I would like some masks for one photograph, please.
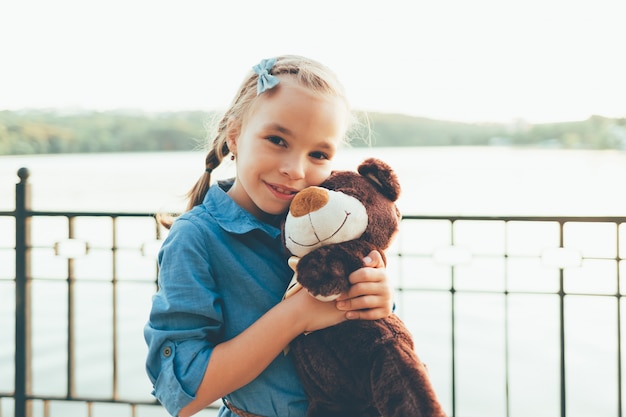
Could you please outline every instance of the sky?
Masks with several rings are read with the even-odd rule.
[[[520,119],[538,123],[588,119],[592,115],[626,118],[626,0],[321,0],[218,0],[0,0],[0,110],[53,108],[67,111],[129,109],[148,111],[223,110],[228,105],[247,71],[263,58],[289,53],[309,56],[333,68],[345,86],[353,109],[470,122],[512,122]]]

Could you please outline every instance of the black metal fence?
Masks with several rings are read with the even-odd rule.
[[[414,334],[417,352],[428,363],[434,385],[450,417],[585,416],[622,416],[624,388],[622,374],[622,279],[626,246],[625,217],[455,217],[406,215],[400,233],[389,253],[388,271],[396,286],[398,312]],[[146,320],[150,294],[155,291],[157,269],[154,255],[164,233],[151,213],[56,212],[31,210],[27,169],[20,169],[14,211],[0,213],[0,229],[4,234],[15,231],[14,245],[0,238],[0,326],[0,414],[13,412],[16,417],[47,416],[149,416],[166,414],[151,398],[143,367],[141,325]]]

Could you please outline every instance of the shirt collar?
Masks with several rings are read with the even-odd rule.
[[[250,213],[242,208],[226,193],[233,183],[232,179],[228,180],[220,181],[210,187],[204,200],[203,205],[208,212],[212,215],[221,228],[228,232],[238,234],[244,234],[256,229],[263,231],[273,238],[277,238],[281,232],[280,228],[274,226],[259,220]]]

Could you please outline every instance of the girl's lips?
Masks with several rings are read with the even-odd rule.
[[[275,184],[266,183],[267,186],[274,195],[278,198],[285,200],[291,200],[299,190],[294,189],[289,187],[285,187]]]

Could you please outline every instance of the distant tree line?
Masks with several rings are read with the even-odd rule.
[[[207,127],[217,115],[209,112],[176,112],[152,113],[112,111],[100,112],[64,113],[57,111],[32,110],[18,112],[0,111],[0,155],[64,153],[165,151],[195,150],[203,146],[208,132]],[[455,122],[408,116],[399,114],[361,113],[360,118],[358,136],[365,140],[353,140],[353,146],[378,146],[382,147],[399,146],[534,146],[579,149],[626,149],[626,118],[608,118],[595,115],[586,120],[559,123],[531,124],[522,121],[484,124]]]
[[[578,149],[626,149],[626,118],[608,118],[600,116],[593,116],[586,120],[556,123],[534,124],[519,120],[508,123],[492,123],[476,124],[446,121],[392,114],[373,113],[368,116],[372,127],[374,145],[385,146],[518,146],[551,147]]]
[[[91,112],[68,114],[51,111],[38,111],[16,112],[2,111],[0,115],[0,155],[19,154],[76,153],[192,150],[201,146],[206,136],[206,130],[204,126],[210,115],[205,112],[181,112],[150,114],[135,112]]]

